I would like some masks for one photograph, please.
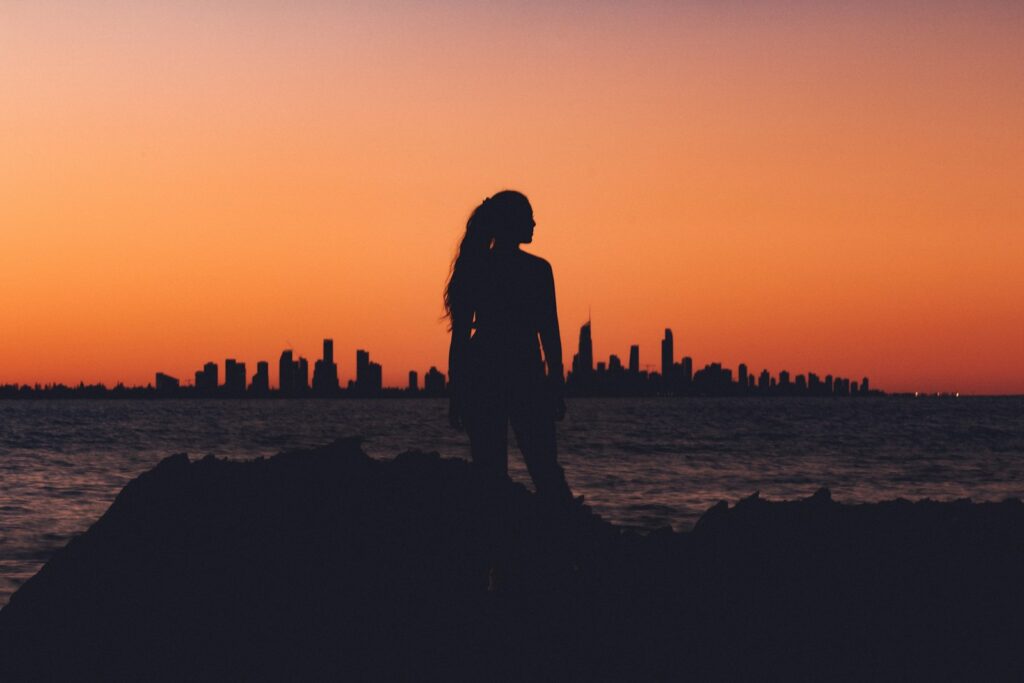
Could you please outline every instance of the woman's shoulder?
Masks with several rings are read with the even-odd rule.
[[[518,253],[523,262],[526,266],[539,272],[543,272],[550,273],[552,270],[550,263],[545,259],[539,256],[523,251],[518,251]]]

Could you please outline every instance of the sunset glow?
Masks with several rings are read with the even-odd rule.
[[[186,380],[207,360],[275,361],[285,347],[314,360],[323,337],[333,337],[343,383],[354,374],[355,349],[366,348],[383,367],[385,385],[404,385],[407,371],[446,366],[448,340],[440,296],[466,217],[482,198],[508,186],[528,194],[538,224],[531,250],[553,263],[566,358],[573,356],[578,328],[592,310],[596,357],[603,361],[640,343],[642,364],[656,367],[663,328],[673,328],[676,353],[707,363],[871,378],[872,386],[889,391],[1024,394],[1024,5],[1015,2],[819,3],[518,3],[50,2],[0,5],[0,383],[148,383],[159,370]]]

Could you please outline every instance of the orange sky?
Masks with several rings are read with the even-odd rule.
[[[343,380],[353,375],[355,348],[366,348],[384,368],[385,384],[404,384],[406,371],[447,364],[440,291],[466,216],[483,197],[507,186],[533,199],[538,226],[532,250],[553,262],[567,358],[591,306],[598,358],[641,344],[641,363],[657,364],[662,329],[674,328],[677,354],[732,366],[871,377],[874,386],[890,390],[1024,394],[1024,10],[1019,3],[756,3],[458,2],[420,3],[150,2],[3,2],[0,12],[0,382],[150,382],[157,369],[187,379],[206,360],[276,361],[282,347],[318,358],[321,337],[333,337]]]

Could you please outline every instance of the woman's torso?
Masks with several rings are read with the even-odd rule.
[[[494,371],[506,370],[510,372],[537,371],[543,372],[538,335],[546,296],[540,258],[517,250],[505,253],[493,252],[488,255],[472,298],[475,318],[470,347],[475,366]]]

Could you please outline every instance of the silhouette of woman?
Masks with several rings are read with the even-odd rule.
[[[552,270],[548,261],[520,250],[520,245],[532,241],[535,224],[531,204],[523,194],[508,189],[484,200],[470,215],[443,297],[451,325],[450,364],[450,424],[457,429],[467,429],[473,463],[495,476],[507,476],[507,429],[510,422],[538,495],[553,502],[569,502],[573,498],[557,459],[554,422],[565,416],[563,363]]]

